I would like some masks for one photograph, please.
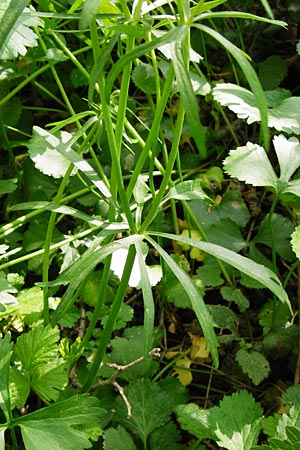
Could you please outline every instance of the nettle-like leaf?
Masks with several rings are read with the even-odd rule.
[[[81,450],[93,447],[89,437],[102,434],[100,426],[100,419],[104,417],[106,411],[99,407],[99,401],[94,397],[89,397],[87,394],[71,397],[66,400],[59,401],[49,406],[24,416],[19,417],[15,420],[14,424],[20,427],[23,440],[26,450],[40,450],[42,445],[43,450]]]
[[[19,56],[25,56],[27,52],[27,47],[34,47],[38,45],[38,37],[31,27],[42,26],[42,22],[35,12],[26,7],[21,14],[15,6],[16,1],[2,0],[0,7],[0,22],[2,27],[4,22],[9,21],[11,25],[10,31],[6,34],[3,44],[1,41],[0,50],[0,59],[7,60],[13,60]]]
[[[146,94],[155,94],[156,90],[155,76],[153,67],[150,64],[142,63],[139,66],[135,67],[135,68],[132,73],[132,79],[137,88],[139,89]]]
[[[173,403],[171,395],[167,393],[158,385],[147,379],[141,379],[131,382],[125,390],[127,398],[132,408],[132,416],[129,420],[127,417],[127,409],[123,399],[118,398],[116,402],[116,417],[122,426],[138,435],[142,442],[146,442],[150,434],[158,428],[165,424],[169,421],[173,406]]]
[[[196,404],[181,405],[174,408],[178,416],[178,420],[183,428],[193,434],[199,439],[208,438],[215,440],[220,447],[230,450],[250,450],[256,444],[261,427],[262,415],[262,408],[246,390],[241,391],[225,398],[222,400],[219,407],[214,407],[208,410],[201,409]]]
[[[55,178],[59,178],[64,176],[70,164],[70,163],[64,156],[60,154],[57,148],[62,147],[66,152],[70,147],[68,143],[72,138],[72,134],[65,131],[60,131],[59,133],[53,134],[37,126],[33,126],[33,136],[30,140],[28,146],[30,157],[34,163],[36,168],[44,174]],[[73,168],[72,175],[77,172],[77,168]]]
[[[110,428],[105,431],[104,438],[104,449],[107,450],[136,450],[136,447],[132,438],[125,428],[119,426],[116,428]]]
[[[278,178],[274,171],[269,159],[263,148],[257,144],[249,142],[244,147],[239,147],[235,150],[231,150],[228,157],[224,161],[224,169],[229,175],[254,186],[262,186],[267,187],[274,191],[279,195],[289,193],[300,197],[300,179],[289,181],[291,177],[300,165],[300,145],[299,140],[293,137],[288,139],[282,135],[273,137],[273,143],[280,167],[280,177]]]
[[[37,327],[30,331],[19,336],[15,345],[13,353],[13,361],[23,375],[29,385],[44,401],[57,400],[59,396],[59,390],[63,389],[68,381],[63,359],[58,357],[58,348],[59,332],[57,327],[54,328],[48,327]]]
[[[245,349],[240,349],[236,355],[236,359],[241,367],[244,373],[248,375],[248,376],[253,382],[256,385],[260,384],[270,373],[270,368],[269,363],[263,354],[256,351],[248,351]]]
[[[261,121],[261,117],[254,94],[245,88],[229,83],[219,83],[213,90],[213,95],[214,99],[224,106],[226,106],[231,110],[236,113],[239,118],[246,119],[248,124]],[[281,103],[280,103],[268,108],[268,126],[287,133],[300,133],[300,97],[290,97],[288,98],[284,98]]]
[[[234,302],[238,307],[241,312],[245,312],[245,310],[249,308],[249,301],[240,289],[228,286],[223,286],[220,290],[220,292],[223,298],[229,302]]]

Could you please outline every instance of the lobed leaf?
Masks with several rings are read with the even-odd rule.
[[[264,149],[257,144],[252,144],[251,142],[247,142],[246,146],[239,147],[235,150],[231,150],[228,157],[224,160],[224,171],[233,177],[252,185],[257,186],[271,187],[276,190],[277,182],[277,177],[269,160]]]
[[[27,415],[19,417],[15,420],[15,425],[20,427],[22,436],[26,450],[40,450],[43,444],[43,450],[81,450],[93,447],[89,438],[93,428],[100,434],[99,419],[105,415],[106,411],[98,406],[100,402],[94,397],[90,397],[86,394],[83,395],[75,396],[57,402]]]

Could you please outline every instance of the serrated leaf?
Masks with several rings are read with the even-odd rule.
[[[274,146],[278,160],[280,168],[280,180],[288,182],[291,177],[300,165],[300,144],[298,140],[294,136],[288,139],[282,135],[274,136],[273,141]]]
[[[181,437],[180,432],[173,421],[169,421],[168,423],[151,433],[149,441],[150,441],[150,446],[151,450],[183,450],[187,448],[184,445],[180,444]],[[202,449],[197,449],[200,450]]]
[[[206,201],[191,201],[190,206],[198,220],[206,230],[215,223],[225,219],[229,219],[240,227],[244,227],[247,223],[249,219],[249,212],[240,193],[236,191],[228,190],[222,198],[220,204],[213,204],[209,209]]]
[[[234,302],[238,307],[241,312],[247,311],[245,310],[249,308],[249,300],[248,300],[240,289],[231,287],[229,286],[223,286],[220,291],[223,298],[228,301],[230,302]]]
[[[237,317],[235,313],[228,307],[221,305],[208,305],[209,312],[210,312],[214,321],[215,326],[222,329],[227,329],[231,331],[235,334],[237,333],[238,318]]]
[[[136,447],[132,438],[128,432],[122,427],[118,426],[117,428],[110,428],[105,431],[104,438],[104,449],[107,450],[136,450]]]
[[[105,415],[107,412],[98,406],[99,402],[95,397],[89,397],[87,394],[71,397],[66,400],[59,401],[51,405],[16,419],[14,424],[20,427],[24,443],[27,450],[41,450],[41,442],[44,450],[81,450],[92,447],[92,445],[89,439],[92,426],[99,429],[99,419]]]
[[[221,105],[226,106],[231,110],[236,113],[239,118],[243,119],[247,119],[247,123],[251,124],[254,122],[260,121],[260,115],[259,110],[257,106],[255,97],[253,93],[247,89],[237,85],[229,83],[218,83],[212,91],[214,99],[220,103]]]
[[[255,385],[259,384],[268,376],[270,372],[270,368],[269,363],[265,357],[260,353],[256,351],[248,351],[244,349],[239,349],[236,355],[236,359],[241,367],[244,373],[248,375]]]
[[[277,177],[269,160],[264,149],[257,144],[247,142],[246,146],[239,147],[235,150],[231,150],[228,157],[224,160],[224,171],[233,177],[252,185],[257,186],[271,187],[276,189],[277,181]]]
[[[146,94],[147,94],[151,95],[156,93],[156,85],[154,71],[152,65],[144,63],[140,63],[137,67],[136,66],[132,73],[132,79],[137,88],[139,89]]]
[[[163,199],[163,203],[171,199],[184,200],[190,200],[201,199],[206,200],[211,204],[211,200],[203,190],[200,179],[196,179],[194,180],[190,180],[181,182],[174,186],[170,188],[169,192]]]
[[[65,131],[61,131],[55,134],[50,133],[37,126],[33,126],[33,137],[29,140],[28,148],[30,157],[34,163],[36,168],[46,175],[51,176],[54,178],[60,178],[64,176],[71,163],[57,151],[58,147],[62,147],[65,151],[69,151],[70,147],[68,143],[72,138],[71,134]],[[76,173],[78,169],[74,168],[72,174]]]
[[[126,365],[139,358],[144,355],[144,336],[145,336],[143,327],[131,327],[130,329],[126,329],[123,334],[123,337],[115,337],[111,342],[112,351],[111,356],[112,361],[120,365]],[[123,372],[120,377],[129,381],[147,376],[151,377],[157,368],[158,363],[152,358],[146,358],[145,360]],[[160,332],[156,329],[153,334],[152,339],[152,348],[156,347],[158,344],[161,336]]]
[[[216,407],[214,407],[209,410],[205,410],[200,408],[195,404],[191,403],[189,404],[179,405],[175,407],[175,411],[177,415],[177,417],[182,429],[186,430],[195,436],[200,440],[207,438],[215,440],[216,436],[210,420],[210,416]]]
[[[10,193],[16,190],[17,186],[17,179],[10,179],[8,180],[0,180],[0,195]]]
[[[221,105],[226,106],[231,110],[236,113],[239,118],[246,119],[248,124],[255,122],[259,122],[261,120],[256,98],[252,92],[242,87],[232,84],[219,83],[213,90],[213,96]],[[300,97],[290,97],[288,98],[284,98],[280,104],[276,104],[273,108],[268,108],[268,126],[287,133],[300,133],[300,111],[299,107],[300,103]]]
[[[59,394],[59,390],[63,389],[67,382],[67,373],[63,366],[63,360],[58,357],[58,347],[57,343],[59,339],[59,332],[57,327],[51,329],[51,326],[43,327],[40,326],[20,335],[14,347],[13,356],[13,360],[18,367],[27,377],[30,381],[31,387],[44,401],[57,400]]]
[[[20,409],[24,406],[30,392],[30,383],[28,379],[24,373],[20,371],[17,367],[12,367],[10,372],[9,383],[9,389],[11,406],[12,411],[16,407]]]
[[[294,227],[290,221],[285,217],[278,214],[274,213],[271,220],[271,225],[273,234],[275,249],[278,254],[283,258],[289,261],[293,260],[293,254],[290,247],[290,242],[289,242],[291,234],[294,229]],[[271,237],[269,219],[269,215],[266,215],[261,223],[257,234],[252,241],[252,243],[258,243],[266,245],[272,249],[273,242]]]
[[[12,60],[19,56],[25,56],[27,52],[27,47],[34,47],[38,45],[38,37],[34,31],[29,27],[37,27],[42,25],[42,21],[38,17],[36,13],[28,8],[24,8],[28,2],[16,0],[8,1],[10,0],[5,0],[1,2],[0,11],[0,17],[2,32],[0,36],[0,59],[7,60]]]
[[[123,399],[118,398],[116,404],[116,415],[121,425],[138,435],[142,442],[146,442],[150,434],[159,427],[168,422],[172,409],[172,401],[169,395],[164,392],[157,384],[147,379],[139,379],[130,383],[125,390],[126,396],[132,408],[132,416],[129,420],[127,417],[127,409]],[[158,410],[160,414],[156,414]]]
[[[1,338],[0,343],[0,407],[4,414],[7,421],[11,420],[10,419],[10,408],[11,408],[9,396],[9,375],[10,361],[12,353],[12,348],[13,344],[10,340],[10,335],[11,334],[7,333],[4,338]]]

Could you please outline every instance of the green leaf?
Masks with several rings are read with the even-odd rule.
[[[277,88],[286,76],[288,71],[286,63],[281,56],[277,55],[271,55],[270,57],[258,64],[259,73],[258,73],[262,86],[266,90],[271,90]]]
[[[266,98],[256,73],[250,63],[246,58],[244,53],[218,32],[211,28],[201,24],[193,25],[211,36],[225,48],[233,57],[237,61],[247,80],[253,93],[254,93],[257,105],[260,113],[261,125],[261,132],[265,148],[269,150],[270,138],[270,132],[268,126],[268,112]],[[229,13],[224,12],[225,15]],[[269,20],[261,18],[263,20]]]
[[[239,118],[246,119],[248,124],[260,121],[260,115],[257,97],[250,91],[245,88],[229,83],[227,84],[223,83],[217,85],[213,90],[214,99],[224,106],[228,106],[229,109],[236,113]],[[290,134],[293,133],[300,134],[300,114],[299,109],[300,101],[300,97],[290,97],[286,98],[282,97],[282,101],[279,103],[277,102],[272,108],[268,108],[268,126]]]
[[[274,136],[273,141],[275,150],[278,160],[280,168],[280,180],[288,182],[291,177],[294,173],[300,166],[300,145],[299,140],[294,137],[287,139],[283,134],[278,136]]]
[[[144,352],[144,342],[145,336],[144,327],[141,326],[137,327],[133,327],[125,329],[122,337],[115,337],[111,342],[112,351],[111,356],[112,361],[120,365],[126,365],[143,356]],[[128,369],[121,374],[120,373],[120,378],[130,381],[139,378],[146,377],[151,377],[155,372],[158,366],[158,364],[156,360],[152,358],[147,358],[138,364]],[[161,336],[160,329],[155,329],[152,335],[151,346],[153,348],[158,346]]]
[[[13,60],[19,56],[25,56],[27,52],[27,47],[34,47],[38,45],[38,38],[36,34],[30,27],[35,27],[43,25],[36,13],[28,8],[24,8],[29,3],[25,0],[2,0],[0,7],[0,30],[0,59],[6,60],[9,59]]]
[[[98,406],[99,401],[94,397],[89,397],[87,394],[71,397],[66,400],[59,401],[49,406],[26,415],[15,419],[15,425],[20,427],[24,443],[27,450],[41,450],[41,442],[44,450],[81,450],[92,447],[92,445],[89,439],[93,427],[101,432],[99,425],[99,419],[105,415],[107,412]]]
[[[118,426],[117,428],[110,428],[105,431],[104,438],[104,449],[107,450],[136,450],[136,447],[132,438],[128,432],[122,427]]]
[[[147,94],[151,95],[156,93],[156,87],[154,71],[152,65],[144,63],[140,63],[137,67],[136,66],[132,73],[132,79],[137,88],[139,89],[146,94]]]
[[[189,127],[199,152],[201,158],[205,159],[207,153],[203,127],[200,120],[199,109],[191,81],[182,53],[183,40],[185,39],[188,30],[187,28],[176,42],[171,47],[171,54],[178,87],[185,111]]]
[[[10,375],[9,380],[9,389],[11,405],[12,411],[16,407],[20,409],[24,406],[26,402],[30,392],[30,382],[24,373],[20,371],[17,367],[11,367]]]
[[[178,442],[181,442],[181,437],[180,432],[173,421],[170,421],[164,425],[151,433],[149,441],[150,441],[150,446],[151,450],[162,450],[160,449],[169,450],[183,450],[187,448]],[[202,449],[197,449],[200,450]]]
[[[263,286],[267,287],[269,289],[284,303],[286,303],[291,311],[291,306],[286,292],[283,288],[276,274],[269,269],[249,259],[217,245],[207,242],[192,239],[170,234],[158,232],[151,232],[152,235],[160,236],[167,239],[176,240],[195,247],[225,262],[244,273],[261,282]]]
[[[268,362],[266,358],[260,353],[256,351],[248,351],[245,349],[239,349],[236,355],[236,359],[241,367],[244,373],[248,375],[255,385],[259,384],[266,378],[267,378],[270,372],[270,367]]]
[[[12,353],[12,348],[13,344],[10,340],[10,335],[11,334],[7,333],[4,338],[1,338],[0,343],[0,406],[8,423],[10,420],[10,412],[11,408],[9,396],[9,376],[10,360]]]
[[[31,388],[44,400],[48,402],[51,400],[57,400],[59,396],[59,390],[63,389],[67,383],[67,375],[62,358],[58,358],[58,347],[57,343],[59,339],[59,333],[58,328],[52,328],[50,325],[46,327],[37,327],[30,331],[19,336],[14,347],[13,356],[14,362],[30,381]]]
[[[213,223],[207,231],[207,236],[209,241],[230,249],[236,252],[238,252],[245,248],[247,244],[243,237],[239,228],[232,220],[228,219],[223,219]]]
[[[29,142],[28,147],[30,157],[34,163],[36,168],[46,175],[51,176],[54,178],[60,178],[64,176],[71,163],[63,156],[58,152],[58,147],[60,147],[66,151],[70,151],[71,149],[69,142],[72,138],[72,134],[65,131],[61,131],[55,134],[50,133],[37,126],[33,126],[33,135]],[[77,171],[75,167],[72,172],[73,176]]]
[[[172,401],[169,395],[162,390],[157,384],[147,379],[138,379],[138,380],[131,382],[125,389],[126,396],[132,408],[132,416],[129,420],[127,417],[127,409],[123,399],[118,398],[116,402],[116,415],[121,425],[138,435],[142,442],[146,442],[152,432],[169,421],[169,419],[172,412]]]
[[[218,363],[218,353],[217,348],[218,344],[213,327],[213,322],[201,295],[194,285],[189,277],[160,246],[148,235],[146,238],[158,252],[180,282],[190,299],[192,306],[202,328],[207,344],[210,349],[214,363],[217,367]],[[193,243],[197,242],[196,248],[199,241],[185,238],[179,238],[175,235],[170,235],[162,233],[158,233],[158,235],[164,235],[164,237],[169,238],[195,246]]]
[[[212,205],[209,209],[206,201],[191,201],[190,206],[198,220],[201,223],[205,230],[208,230],[210,226],[220,221],[221,222],[225,219],[229,219],[239,227],[244,227],[247,223],[249,219],[249,212],[240,193],[236,191],[227,190],[223,196],[220,203],[217,205]]]
[[[208,305],[209,312],[211,313],[215,326],[221,329],[226,329],[230,330],[233,334],[237,334],[238,330],[237,326],[238,324],[238,319],[235,313],[228,307],[221,305]]]
[[[264,149],[257,144],[252,144],[251,142],[247,142],[246,146],[239,147],[235,150],[231,150],[228,157],[224,160],[224,169],[229,175],[247,183],[256,186],[272,187],[272,188],[276,189],[277,183],[277,177],[269,160]]]
[[[171,187],[167,195],[162,199],[162,204],[171,199],[184,200],[192,200],[201,199],[211,201],[207,194],[203,191],[200,178],[199,179],[191,180],[181,182]]]
[[[249,307],[249,300],[248,300],[240,289],[227,286],[223,286],[220,291],[223,298],[229,302],[234,302],[238,307],[241,312],[245,312]]]
[[[251,450],[253,445],[257,443],[258,436],[261,427],[262,411],[260,404],[256,403],[252,395],[245,390],[241,391],[230,396],[226,396],[221,402],[219,407],[214,407],[208,410],[201,409],[194,404],[176,406],[175,410],[178,416],[178,419],[183,428],[193,434],[199,439],[207,438],[215,440],[220,447],[230,450]]]
[[[295,228],[290,221],[285,217],[275,213],[272,216],[271,223],[274,240],[275,248],[276,252],[283,258],[288,261],[292,261],[294,258],[293,252],[291,251],[290,240],[291,234]],[[258,233],[250,243],[258,243],[266,245],[272,249],[273,243],[270,233],[269,216],[270,215],[266,215],[262,221],[259,227]]]
[[[1,195],[13,192],[17,187],[17,179],[10,179],[8,180],[0,180],[0,195]]]

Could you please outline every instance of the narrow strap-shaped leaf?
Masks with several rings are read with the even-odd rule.
[[[151,235],[154,235],[184,243],[197,248],[225,262],[254,279],[258,281],[264,286],[272,291],[278,298],[281,302],[287,304],[291,311],[292,311],[289,299],[286,292],[283,288],[280,281],[274,272],[266,267],[223,247],[211,243],[166,233],[158,232],[151,232]]]
[[[76,290],[85,279],[90,272],[95,268],[98,263],[102,261],[116,250],[120,248],[127,248],[143,237],[139,235],[133,235],[108,244],[101,247],[101,244],[104,238],[107,234],[106,230],[103,230],[95,241],[83,255],[69,267],[55,280],[46,284],[49,287],[62,285],[65,284],[70,283],[57,308],[53,314],[51,323],[53,327],[73,303],[73,297]]]
[[[146,267],[145,259],[144,259],[141,247],[140,241],[137,241],[135,244],[137,256],[141,277],[141,281],[140,283],[142,291],[144,304],[144,356],[145,358],[151,349],[151,345],[153,337],[154,328],[154,324],[155,310],[153,297],[150,283]]]
[[[11,0],[4,14],[0,23],[0,52],[4,45],[9,34],[13,28],[18,18],[22,13],[27,4],[27,0]]]
[[[184,105],[185,112],[188,122],[188,124],[194,140],[196,144],[201,158],[205,159],[207,155],[204,133],[200,118],[199,108],[197,102],[193,89],[189,74],[183,59],[182,50],[182,40],[186,37],[183,34],[179,40],[175,41],[171,47],[172,57],[177,83],[181,99]]]
[[[150,41],[135,47],[133,50],[125,54],[120,58],[116,62],[113,66],[108,75],[106,81],[106,94],[107,100],[109,99],[113,86],[114,81],[127,64],[128,64],[141,56],[146,54],[152,50],[158,48],[164,44],[175,41],[183,34],[186,32],[187,26],[179,26],[167,32],[162,36],[158,38],[154,38]]]
[[[212,318],[199,292],[195,287],[190,278],[175,262],[162,247],[149,236],[145,236],[149,243],[156,249],[177,278],[186,292],[191,301],[195,313],[203,331],[206,342],[211,352],[214,364],[217,368],[218,364],[218,343],[215,332]],[[166,237],[172,236],[168,234],[160,233]],[[174,235],[172,239],[177,238]]]

